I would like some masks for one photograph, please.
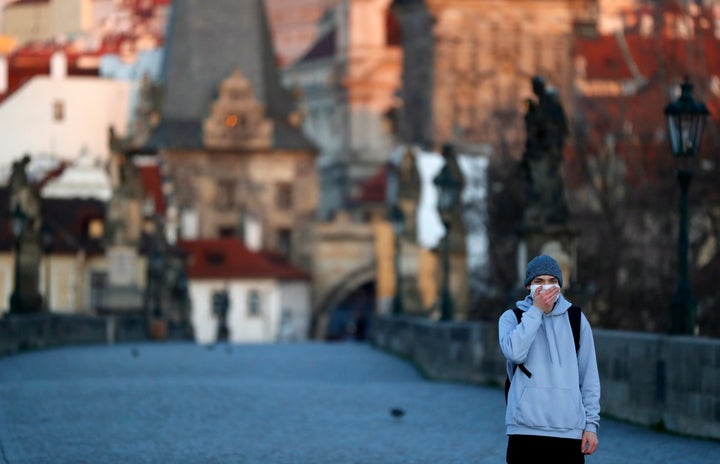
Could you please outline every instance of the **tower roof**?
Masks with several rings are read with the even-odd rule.
[[[276,126],[284,126],[294,108],[293,98],[290,92],[282,87],[270,32],[262,0],[212,0],[174,0],[168,27],[165,55],[162,72],[164,91],[160,125],[149,144],[159,147],[188,147],[178,141],[185,139],[196,145],[202,140],[202,122],[208,115],[223,81],[237,69],[250,81],[257,97],[265,106],[265,116],[277,122]],[[314,146],[299,132],[286,137],[275,134],[274,138],[281,148],[309,149]],[[184,129],[176,134],[178,126]]]

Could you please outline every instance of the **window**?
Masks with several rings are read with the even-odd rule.
[[[257,317],[261,315],[261,299],[260,292],[256,290],[251,290],[248,295],[247,310],[247,315],[250,317]]]
[[[212,266],[222,266],[225,262],[225,255],[223,251],[217,250],[212,250],[205,253],[205,259],[208,264]]]
[[[53,104],[53,121],[56,122],[60,122],[64,120],[65,109],[64,106],[64,102],[60,100],[56,100]]]
[[[217,185],[217,189],[216,204],[219,209],[233,209],[236,205],[235,199],[236,187],[236,181],[231,179],[219,179]]]
[[[276,204],[277,208],[284,210],[288,210],[292,208],[293,204],[292,199],[292,184],[285,182],[277,184],[276,190]]]
[[[237,228],[232,226],[222,226],[218,228],[218,235],[225,238],[232,237],[237,237]]]
[[[292,233],[290,229],[279,229],[277,233],[277,251],[281,254],[285,256],[289,256],[292,250]]]

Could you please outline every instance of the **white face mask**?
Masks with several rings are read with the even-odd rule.
[[[559,284],[547,284],[545,285],[531,285],[530,288],[530,294],[531,296],[535,295],[535,291],[540,287],[542,288],[540,292],[542,293],[543,292],[553,287],[557,287],[559,290],[560,288]],[[560,292],[556,297],[555,302],[559,298]]]

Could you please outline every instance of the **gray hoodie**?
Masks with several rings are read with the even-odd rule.
[[[584,430],[597,432],[600,408],[600,384],[592,330],[585,316],[581,315],[580,347],[577,355],[567,311],[571,304],[561,293],[552,312],[546,315],[537,307],[533,305],[531,295],[516,303],[523,313],[520,325],[512,310],[505,311],[499,319],[499,338],[501,350],[506,358],[508,374],[512,379],[506,412],[506,434],[533,435],[580,439]],[[530,371],[532,377],[528,377],[519,369],[512,373],[513,364],[522,364]]]

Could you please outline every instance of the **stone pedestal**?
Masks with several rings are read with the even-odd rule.
[[[167,321],[162,319],[157,319],[153,318],[150,322],[150,338],[153,340],[164,340],[167,338],[168,326]]]
[[[108,285],[103,289],[101,302],[98,309],[102,312],[108,313],[131,312],[141,312],[143,305],[143,294],[136,281],[137,252],[133,246],[115,245],[109,248],[107,253],[109,262]]]
[[[21,239],[20,247],[16,251],[15,259],[18,260],[16,267],[15,279],[17,279],[14,290],[11,296],[10,307],[11,312],[16,313],[37,313],[43,311],[42,297],[39,293],[39,264],[41,260],[41,252],[39,242],[33,234],[29,234]]]

